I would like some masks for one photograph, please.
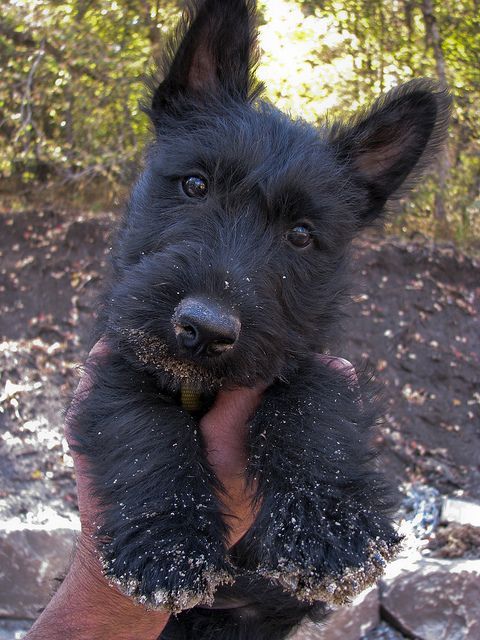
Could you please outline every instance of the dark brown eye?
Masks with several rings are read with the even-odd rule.
[[[286,237],[287,241],[294,246],[298,248],[304,248],[311,244],[313,237],[311,231],[307,226],[300,225],[293,228],[287,232]]]
[[[182,187],[184,192],[188,197],[200,199],[206,197],[208,190],[208,186],[207,182],[204,178],[197,176],[187,176],[182,181]]]

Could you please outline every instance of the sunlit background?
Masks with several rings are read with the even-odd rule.
[[[0,26],[0,113],[1,133],[0,162],[1,192],[20,198],[66,199],[71,205],[79,201],[95,210],[109,208],[135,174],[149,124],[138,108],[144,75],[154,68],[155,58],[183,3],[176,1],[71,1],[11,0],[2,3]],[[480,23],[478,3],[474,0],[384,0],[271,0],[260,2],[261,15],[260,42],[263,54],[257,75],[266,83],[268,96],[283,109],[314,122],[347,116],[399,82],[426,75],[449,85],[455,97],[455,111],[448,147],[439,159],[436,174],[420,188],[412,202],[403,205],[402,214],[389,231],[434,233],[477,249],[480,236],[480,160],[479,131],[480,79]]]

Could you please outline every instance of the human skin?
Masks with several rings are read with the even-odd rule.
[[[77,409],[91,388],[92,383],[88,371],[102,364],[102,358],[107,352],[108,346],[101,340],[90,353],[87,372],[83,374],[66,417],[65,434],[71,449],[76,471],[78,502],[81,524],[81,532],[72,564],[61,586],[27,635],[25,640],[147,640],[156,640],[166,625],[170,615],[167,611],[147,609],[123,594],[104,577],[96,547],[94,533],[99,514],[99,508],[92,491],[86,458],[74,451],[75,435],[81,425],[77,418]],[[261,385],[250,389],[242,388],[219,392],[214,405],[202,419],[200,425],[208,460],[223,488],[219,497],[223,505],[223,515],[229,530],[226,544],[230,548],[247,532],[256,517],[251,499],[255,488],[246,483],[248,422],[259,404],[265,387]],[[332,367],[345,370],[346,375],[355,375],[351,364],[344,360],[319,356],[329,362]]]

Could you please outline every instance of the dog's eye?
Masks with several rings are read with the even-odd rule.
[[[307,226],[300,225],[293,228],[287,232],[286,237],[287,241],[294,246],[300,248],[304,248],[311,244],[313,237],[311,231]]]
[[[207,194],[208,190],[208,186],[207,181],[203,178],[199,176],[187,176],[182,181],[182,187],[185,194],[191,198],[204,198]]]

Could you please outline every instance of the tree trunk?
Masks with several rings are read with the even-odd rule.
[[[446,65],[442,47],[442,41],[435,13],[434,0],[422,0],[422,11],[424,19],[427,45],[432,47],[436,66],[436,73],[439,81],[442,88],[446,88],[447,84]],[[448,146],[446,142],[444,147],[441,151],[437,161],[438,183],[438,189],[435,195],[435,208],[434,212],[437,228],[440,233],[444,233],[447,229],[446,211],[445,206],[446,186],[449,170],[449,161]]]

